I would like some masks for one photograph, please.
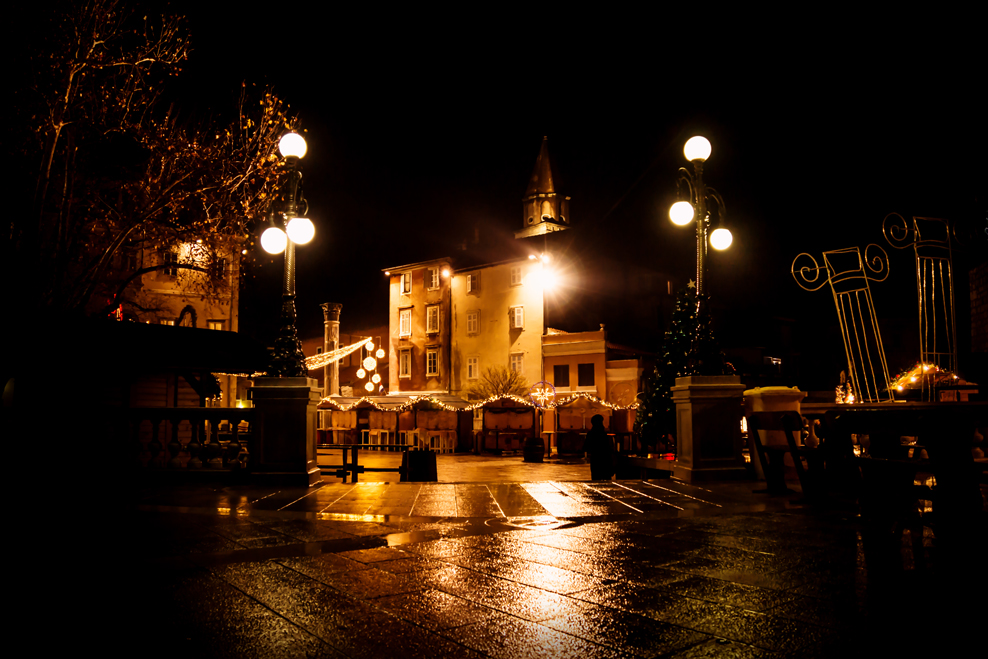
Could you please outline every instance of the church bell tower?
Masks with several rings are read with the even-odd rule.
[[[514,233],[516,238],[525,238],[570,229],[569,206],[570,197],[558,194],[556,190],[556,175],[548,154],[547,137],[544,136],[531,178],[523,200],[523,216],[524,228]]]

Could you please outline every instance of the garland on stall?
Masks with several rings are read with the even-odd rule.
[[[507,399],[528,407],[537,407],[531,400],[511,394],[506,394],[492,397],[482,401],[461,407],[450,405],[431,395],[413,396],[406,402],[398,404],[380,402],[381,397],[372,398],[364,396],[350,404],[341,404],[332,397],[324,397],[321,402],[331,403],[341,411],[348,411],[365,402],[375,409],[381,411],[405,411],[424,401],[436,406],[445,411],[471,411],[500,400]],[[582,398],[611,409],[635,409],[640,405],[637,401],[631,405],[625,406],[608,403],[586,392],[577,392],[550,405],[544,409],[553,409]]]

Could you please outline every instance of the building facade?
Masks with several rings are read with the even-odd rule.
[[[504,367],[521,374],[527,383],[536,383],[542,379],[541,338],[544,330],[542,272],[542,263],[525,257],[500,263],[477,266],[457,271],[452,277],[452,361],[452,394],[465,398],[470,387],[478,381],[486,369]]]
[[[388,269],[386,273],[389,278],[389,344],[386,348],[390,364],[388,393],[396,395],[409,394],[449,393],[450,389],[450,366],[451,360],[450,325],[451,259],[447,257]]]

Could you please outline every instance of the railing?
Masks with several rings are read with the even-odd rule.
[[[200,408],[148,407],[127,409],[129,435],[133,440],[137,468],[147,470],[232,470],[244,468],[248,464],[251,433],[241,431],[239,427],[242,422],[252,425],[255,418],[255,410],[251,408]]]
[[[371,472],[395,472],[402,473],[406,467],[366,467],[358,463],[358,451],[362,448],[369,448],[364,444],[338,444],[334,445],[328,445],[322,448],[338,448],[342,450],[343,465],[320,465],[321,475],[333,475],[343,479],[344,484],[347,480],[347,474],[352,474],[352,482],[357,484],[360,473]],[[380,444],[373,447],[384,447],[396,450],[406,451],[410,448],[403,444]],[[348,452],[351,456],[348,462]]]

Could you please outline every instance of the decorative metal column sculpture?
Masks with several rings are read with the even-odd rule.
[[[810,253],[801,253],[793,261],[791,272],[796,281],[804,290],[815,291],[829,283],[834,298],[846,354],[848,373],[854,390],[863,402],[890,401],[894,399],[878,324],[868,281],[884,281],[888,275],[888,256],[880,246],[872,244],[866,247],[864,260],[858,247],[823,252],[824,265],[820,266]],[[882,254],[869,257],[869,252],[873,248]],[[826,272],[826,279],[821,278],[821,272]],[[798,265],[802,258],[803,265]]]
[[[285,253],[284,281],[279,334],[275,342],[270,371],[272,375],[280,377],[303,377],[307,375],[302,351],[296,327],[295,284],[295,245],[308,243],[314,235],[314,227],[311,221],[304,216],[307,212],[307,203],[302,192],[300,161],[306,152],[306,141],[297,133],[287,133],[279,143],[279,150],[285,159],[288,170],[288,181],[279,198],[272,206],[269,212],[269,226],[261,236],[262,247],[271,254]]]
[[[935,366],[942,370],[952,372],[957,370],[957,349],[952,262],[951,226],[948,220],[913,216],[911,226],[899,213],[890,213],[883,220],[883,232],[890,245],[898,250],[912,246],[914,251],[919,320],[920,360],[923,365]],[[931,398],[933,394],[924,377],[922,386],[924,398]]]

